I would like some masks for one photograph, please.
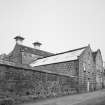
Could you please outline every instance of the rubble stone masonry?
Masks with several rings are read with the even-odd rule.
[[[43,72],[38,70],[30,69],[32,68],[18,67],[5,64],[0,64],[0,96],[20,96],[33,95],[37,97],[45,97],[56,96],[69,94],[73,94],[77,92],[77,82],[75,78],[72,78],[68,76],[62,75],[51,73]]]

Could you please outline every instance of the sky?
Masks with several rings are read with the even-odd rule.
[[[87,46],[89,43],[93,51],[100,49],[103,57],[104,62],[105,60],[105,49],[104,45],[105,41],[105,0],[0,0],[0,54],[5,53],[7,54],[14,49],[15,43],[14,37],[18,35],[20,35],[26,39],[22,43],[27,46],[33,47],[32,43],[36,41],[38,41],[42,43],[41,49],[47,51],[55,53],[57,53],[77,48]]]

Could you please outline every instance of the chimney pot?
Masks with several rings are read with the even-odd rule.
[[[24,38],[20,36],[17,36],[13,39],[15,39],[17,44],[22,44],[22,43],[24,39]]]

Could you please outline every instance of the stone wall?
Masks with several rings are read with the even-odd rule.
[[[95,65],[96,73],[96,89],[101,89],[103,84],[103,62],[100,50],[98,50],[97,53],[95,61]]]
[[[96,76],[95,71],[94,64],[92,55],[92,51],[91,51],[90,47],[86,47],[88,48],[80,55],[79,60],[79,85],[80,91],[86,91],[84,92],[89,91],[93,91],[95,88],[96,81],[95,78],[95,74]]]
[[[47,70],[55,73],[59,73],[70,76],[73,77],[71,76],[76,76],[77,78],[78,74],[78,60],[71,60],[73,61],[60,62],[51,64],[41,65],[43,66],[39,66],[33,67],[38,70],[42,69],[43,70]]]
[[[14,65],[16,66],[13,66],[5,64],[0,64],[0,96],[20,96],[33,95],[37,97],[45,97],[56,96],[70,94],[76,93],[78,89],[77,86],[77,82],[76,78],[72,78],[68,76],[62,75],[51,73],[49,73],[29,68],[21,67]]]

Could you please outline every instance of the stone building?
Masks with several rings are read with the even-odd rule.
[[[3,58],[3,68],[5,68],[6,69],[2,72],[7,71],[5,72],[8,74],[3,73],[7,76],[8,75],[11,80],[11,76],[13,76],[12,80],[13,82],[14,83],[10,82],[10,84],[13,84],[13,86],[10,85],[10,87],[14,87],[14,84],[16,85],[14,81],[14,79],[16,75],[18,75],[17,79],[21,79],[16,81],[20,82],[19,83],[19,85],[24,91],[23,93],[19,92],[22,94],[33,94],[33,90],[35,94],[43,94],[45,95],[42,96],[46,96],[45,94],[48,94],[52,95],[53,94],[57,94],[57,95],[61,94],[70,93],[72,89],[72,91],[80,92],[93,91],[93,90],[102,88],[103,78],[102,76],[103,72],[103,62],[100,49],[95,52],[92,52],[90,45],[76,49],[56,54],[55,54],[41,50],[39,48],[41,44],[42,43],[37,42],[33,43],[34,47],[35,48],[31,48],[23,45],[22,42],[25,39],[17,35],[17,37],[15,37],[16,43],[15,47],[14,47],[13,51],[4,57]],[[13,69],[9,69],[8,70],[7,64],[5,64],[5,62],[9,64],[10,67],[8,67]],[[9,70],[14,73],[13,74],[9,73]],[[14,65],[14,67],[11,67],[11,64]],[[34,86],[38,86],[38,88],[36,90],[36,87]],[[24,87],[23,83],[24,85],[25,83],[26,87]],[[55,90],[56,91],[53,91],[53,87]],[[0,69],[2,71],[2,66]],[[2,65],[2,61],[0,64]],[[2,79],[6,77],[4,75],[4,77]],[[52,87],[48,87],[51,85]],[[19,67],[16,66],[19,65]],[[39,87],[39,90],[37,90],[38,89]],[[38,91],[39,93],[36,92]]]
[[[47,57],[41,58],[37,60],[30,64],[30,66],[36,68],[34,69],[39,69],[52,71],[56,73],[58,72],[62,74],[68,74],[68,75],[77,79],[78,89],[80,91],[90,91],[94,90],[95,86],[95,71],[93,58],[92,51],[90,47],[90,45],[88,45],[88,46],[76,49],[61,53],[57,54]]]
[[[34,47],[35,48],[28,47],[23,45],[22,43],[24,39],[24,38],[20,36],[16,36],[14,39],[16,40],[16,44],[12,52],[9,53],[11,54],[9,54],[3,59],[11,62],[14,62],[18,64],[28,64],[34,60],[36,60],[36,59],[48,56],[52,55],[54,53],[48,53],[50,52],[43,51],[39,49],[41,44],[42,43],[36,42],[33,43]]]
[[[103,85],[103,77],[104,79],[103,75],[104,71],[103,65],[103,61],[101,53],[101,51],[99,49],[95,52],[93,52],[93,57],[95,68],[95,70],[96,74],[95,72],[96,76],[96,89],[101,89]]]

